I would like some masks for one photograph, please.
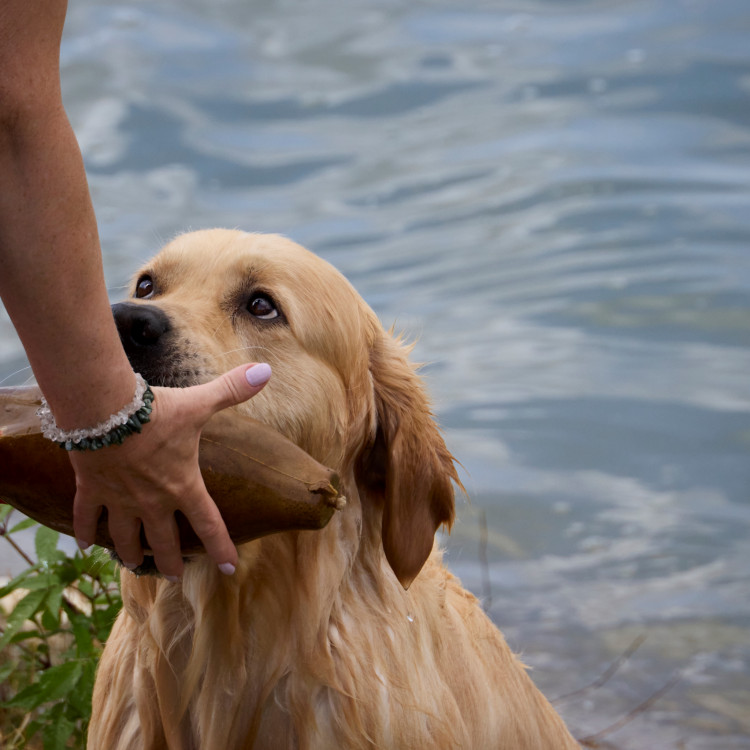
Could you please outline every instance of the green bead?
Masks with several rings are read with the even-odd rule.
[[[113,427],[108,433],[89,438],[83,438],[78,442],[69,439],[57,443],[61,447],[68,451],[98,450],[109,445],[121,445],[130,434],[142,432],[142,426],[150,421],[150,416],[153,410],[152,406],[155,396],[152,389],[147,384],[142,397],[143,404],[137,411],[128,418],[126,423]]]

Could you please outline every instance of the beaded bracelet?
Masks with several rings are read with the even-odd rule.
[[[104,421],[91,428],[66,431],[58,427],[46,400],[43,396],[36,413],[41,422],[43,435],[66,450],[97,450],[110,444],[121,444],[128,435],[141,431],[142,425],[150,421],[154,394],[142,376],[136,372],[136,387],[133,400],[119,411]]]

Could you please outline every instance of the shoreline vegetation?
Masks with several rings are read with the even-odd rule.
[[[106,551],[100,548],[70,556],[58,548],[59,533],[20,516],[10,505],[0,505],[0,535],[29,566],[13,578],[0,581],[0,746],[7,750],[59,750],[85,747],[86,732],[91,712],[91,696],[98,659],[121,606],[118,569]],[[28,528],[35,528],[34,557],[25,552],[13,537]]]

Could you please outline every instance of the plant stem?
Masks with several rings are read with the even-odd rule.
[[[31,567],[35,567],[36,563],[27,555],[15,541],[13,538],[3,531],[0,535],[5,537],[6,540],[27,563]]]

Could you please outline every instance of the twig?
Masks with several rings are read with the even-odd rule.
[[[5,530],[0,531],[0,536],[3,536],[6,540],[27,563],[30,567],[34,567],[36,564],[20,547],[11,536],[7,534]]]
[[[580,744],[590,747],[596,747],[599,740],[617,731],[625,726],[647,710],[655,702],[670,690],[682,679],[682,675],[678,672],[663,686],[656,691],[644,701],[619,720],[606,728],[592,735],[587,736],[578,740]]]
[[[591,683],[583,687],[562,695],[551,701],[553,705],[581,695],[593,689],[599,688],[608,682],[643,643],[646,639],[646,635],[642,634],[637,637],[619,657],[613,662],[601,676]]]

